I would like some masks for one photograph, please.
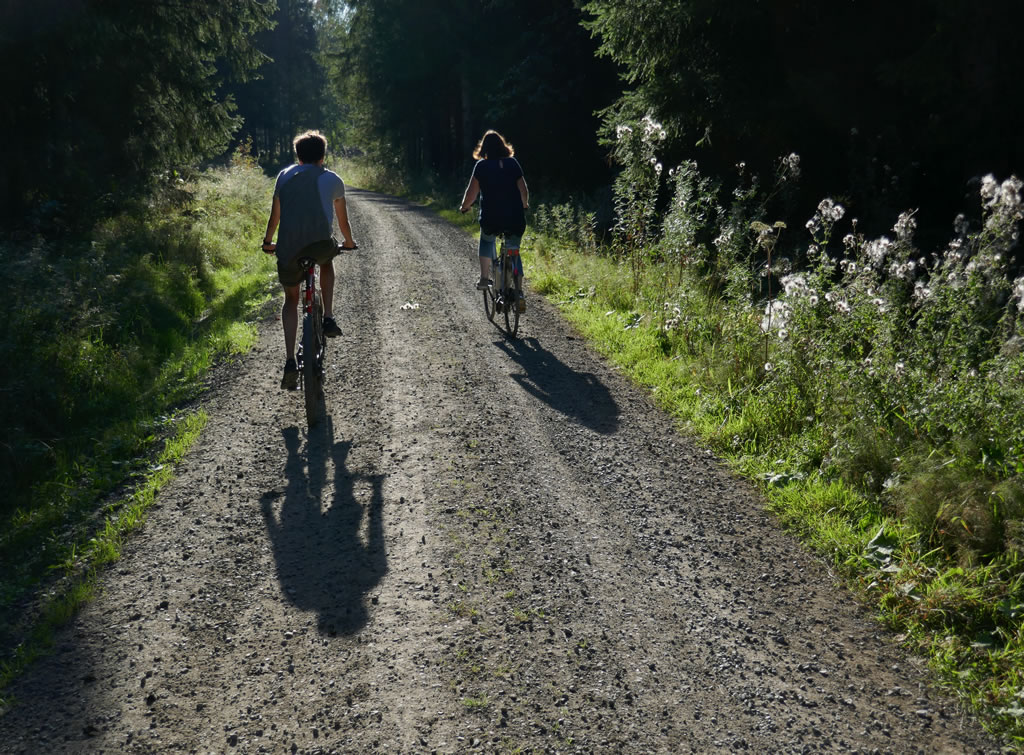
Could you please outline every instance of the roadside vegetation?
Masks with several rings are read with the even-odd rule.
[[[0,241],[0,253],[7,262],[3,286],[4,315],[0,324],[0,356],[4,390],[0,421],[5,430],[0,483],[5,492],[0,505],[0,613],[0,688],[47,645],[52,629],[65,621],[92,593],[97,568],[118,558],[123,536],[144,521],[145,511],[205,422],[205,415],[193,403],[212,364],[250,348],[257,334],[255,313],[271,292],[273,261],[255,248],[269,206],[271,185],[243,148],[227,169],[210,170],[188,181],[167,174],[158,192],[99,222],[92,231],[76,237],[48,238],[11,235]]]
[[[1022,215],[1021,180],[988,176],[980,184],[975,206],[951,221],[948,244],[936,249],[916,246],[914,209],[894,216],[890,234],[866,238],[839,201],[824,197],[811,218],[774,216],[775,200],[800,178],[799,156],[784,156],[770,181],[740,172],[730,193],[689,162],[667,169],[657,155],[664,133],[659,123],[647,118],[620,126],[613,150],[623,169],[615,183],[617,224],[607,240],[596,236],[594,217],[576,205],[541,206],[533,214],[531,236],[523,247],[531,287],[552,299],[596,347],[651,393],[691,433],[758,484],[781,521],[827,559],[909,649],[927,656],[946,683],[985,716],[991,727],[1024,743],[1024,402],[1024,274],[1014,258]]]

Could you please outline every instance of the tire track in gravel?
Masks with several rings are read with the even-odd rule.
[[[804,553],[762,512],[754,491],[677,433],[669,419],[590,351],[547,303],[533,296],[517,341],[507,341],[484,319],[479,294],[472,287],[476,243],[421,208],[382,195],[350,191],[350,212],[361,250],[339,259],[338,319],[345,334],[333,342],[328,398],[331,421],[318,432],[306,433],[300,397],[277,390],[281,345],[278,321],[268,323],[257,349],[237,364],[219,368],[205,401],[211,423],[118,565],[103,577],[104,592],[61,634],[57,648],[14,687],[19,703],[0,719],[0,743],[10,752],[776,752],[997,752],[1000,746],[929,684],[929,676],[836,587],[822,564]]]

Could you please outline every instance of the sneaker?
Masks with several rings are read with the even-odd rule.
[[[517,299],[517,309],[520,314],[526,312],[527,307],[525,295],[519,293]]]
[[[325,317],[323,321],[323,331],[325,336],[330,337],[342,336],[342,331],[335,321],[333,317]]]
[[[291,358],[286,361],[283,377],[281,384],[281,388],[287,390],[296,390],[298,386],[298,376],[299,376],[297,364],[295,358]]]
[[[477,290],[485,290],[492,285],[492,281],[483,277],[480,277],[477,282],[476,285]]]

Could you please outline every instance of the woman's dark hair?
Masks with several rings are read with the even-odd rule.
[[[506,157],[512,157],[514,154],[514,149],[512,145],[507,142],[501,134],[492,129],[486,132],[477,145],[473,153],[474,159],[500,159]]]
[[[325,158],[327,147],[327,142],[325,137],[318,131],[308,131],[294,138],[293,145],[296,155],[301,163],[308,164],[316,163]]]

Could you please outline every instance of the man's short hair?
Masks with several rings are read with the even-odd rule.
[[[296,154],[300,162],[306,164],[316,163],[325,158],[327,147],[327,139],[318,131],[308,131],[294,138],[293,145]]]

